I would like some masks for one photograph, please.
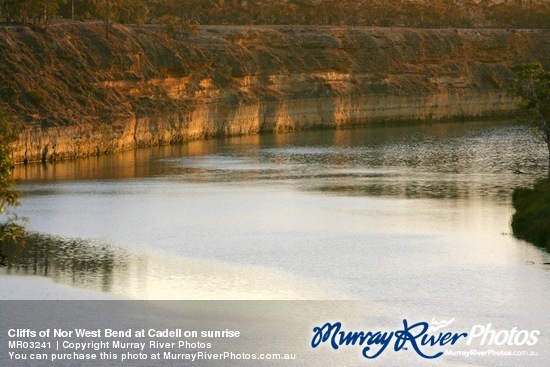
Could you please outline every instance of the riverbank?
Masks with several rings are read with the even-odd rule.
[[[211,26],[201,28],[198,35],[176,40],[151,29],[115,25],[109,39],[105,39],[102,24],[98,22],[53,24],[47,31],[21,26],[0,26],[0,107],[25,127],[14,153],[16,162],[46,161],[75,158],[131,149],[136,147],[169,144],[212,137],[255,134],[263,131],[282,132],[312,128],[358,126],[387,121],[445,120],[508,116],[516,111],[516,101],[506,94],[505,85],[512,76],[508,68],[515,63],[537,60],[549,64],[550,43],[547,30],[428,29],[337,27],[255,27]]]
[[[532,188],[519,188],[514,191],[513,198],[513,204],[516,211],[512,219],[512,228],[515,236],[530,242],[538,246],[543,247],[550,251],[550,183],[546,180],[542,181],[538,181]]]

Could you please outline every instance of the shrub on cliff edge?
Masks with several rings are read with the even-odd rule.
[[[2,246],[8,242],[22,244],[25,233],[25,229],[20,219],[12,209],[19,205],[19,193],[15,188],[15,183],[12,176],[13,167],[11,143],[18,139],[17,129],[10,123],[8,116],[0,109],[0,265],[4,265],[5,257],[2,252]]]
[[[550,183],[550,72],[545,70],[540,63],[522,64],[514,66],[512,70],[517,76],[516,80],[512,82],[509,88],[509,92],[519,98],[519,108],[522,118],[530,124],[535,135],[542,142],[546,145],[548,153],[548,170],[547,179]]]
[[[516,211],[512,218],[512,227],[514,235],[519,238],[526,240],[538,246],[545,247],[550,251],[550,183],[545,180],[541,180],[535,184],[533,188],[519,188],[514,191],[513,196],[513,204]]]

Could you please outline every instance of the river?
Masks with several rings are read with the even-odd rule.
[[[387,315],[407,315],[423,317],[458,315],[473,321],[490,315],[491,322],[534,328],[550,325],[548,316],[550,269],[550,254],[510,235],[511,193],[515,187],[529,185],[546,170],[545,147],[535,144],[527,128],[512,122],[481,121],[464,123],[402,124],[351,129],[308,131],[289,134],[270,134],[198,141],[179,146],[158,147],[53,164],[18,166],[15,172],[23,196],[19,213],[29,218],[28,229],[45,235],[23,253],[13,254],[9,267],[2,270],[3,276],[45,275],[60,284],[113,297],[136,299],[266,299],[363,300]]]

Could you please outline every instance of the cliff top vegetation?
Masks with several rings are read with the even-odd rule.
[[[53,19],[104,20],[107,30],[113,22],[125,24],[163,24],[177,19],[190,24],[219,25],[331,25],[408,27],[427,28],[547,28],[550,23],[550,5],[549,1],[523,0],[502,1],[480,0],[401,0],[388,2],[383,0],[342,0],[338,1],[322,0],[197,0],[179,1],[175,0],[0,0],[0,20],[9,23],[29,23],[47,27]]]

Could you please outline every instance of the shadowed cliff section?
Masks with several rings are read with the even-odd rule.
[[[169,39],[152,28],[135,28],[116,25],[107,41],[101,23],[74,23],[55,24],[46,31],[37,31],[21,26],[0,26],[0,106],[26,127],[14,152],[18,162],[74,158],[150,145],[174,143],[215,136],[249,134],[265,131],[283,132],[313,127],[341,127],[389,121],[458,119],[508,115],[515,110],[516,104],[503,87],[512,76],[508,69],[512,64],[537,60],[548,66],[550,51],[549,32],[544,30],[433,30],[385,28],[324,27],[233,27],[215,26],[203,27],[199,35],[180,40]]]

